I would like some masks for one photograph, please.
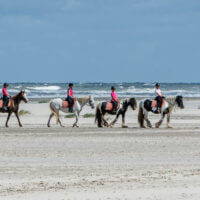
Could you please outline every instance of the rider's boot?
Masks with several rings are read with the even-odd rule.
[[[72,113],[73,111],[72,107],[69,107],[69,112]]]
[[[3,107],[4,111],[7,111],[7,107],[5,106]]]

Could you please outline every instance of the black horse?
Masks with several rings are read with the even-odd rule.
[[[130,105],[133,110],[135,110],[137,107],[137,103],[135,98],[130,98],[122,101],[118,110],[114,112],[111,110],[106,110],[106,106],[108,102],[102,102],[97,105],[96,109],[96,113],[95,122],[97,121],[98,123],[98,127],[102,127],[103,125],[108,127],[109,126],[108,122],[104,119],[104,115],[107,113],[112,115],[116,115],[116,118],[111,122],[110,127],[114,126],[114,125],[117,121],[119,116],[122,115],[122,127],[125,128],[128,126],[125,126],[125,115],[127,110]]]
[[[19,103],[20,105],[21,101],[24,101],[26,104],[28,101],[28,100],[26,96],[26,92],[24,91],[20,91],[19,93],[10,98],[10,105],[7,110],[6,112],[3,108],[0,108],[0,112],[4,113],[8,113],[8,115],[7,120],[5,126],[8,127],[8,122],[12,113],[14,112],[16,116],[20,127],[22,127],[22,125],[20,121],[18,112],[19,110]]]
[[[159,128],[163,121],[165,117],[166,114],[167,116],[167,128],[171,128],[173,127],[169,124],[170,122],[170,117],[173,110],[176,106],[182,109],[184,109],[183,98],[182,96],[178,96],[169,98],[171,97],[166,98],[166,100],[163,104],[161,111],[161,118],[155,125],[156,128]],[[146,100],[141,101],[139,105],[138,117],[138,121],[141,128],[145,128],[144,122],[146,122],[148,127],[152,129],[152,125],[149,119],[148,118],[148,112],[151,112],[155,114],[160,114],[154,111],[152,107],[152,103],[153,101],[149,99],[144,99]]]

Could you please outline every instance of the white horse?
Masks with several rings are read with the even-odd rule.
[[[161,112],[161,118],[155,125],[156,128],[159,128],[163,121],[165,117],[166,114],[167,116],[167,128],[172,128],[169,123],[170,123],[170,116],[172,112],[172,111],[176,106],[182,109],[184,108],[183,101],[183,97],[181,96],[177,96],[173,98],[167,98],[162,107]],[[151,128],[152,128],[151,122],[149,121],[148,116],[148,112],[151,112],[155,114],[159,114],[160,113],[155,113],[155,111],[152,106],[152,100],[148,99],[144,99],[146,100],[141,101],[139,105],[138,120],[139,123],[141,128],[145,128],[144,123],[145,120],[146,122],[148,127]]]
[[[82,109],[85,105],[89,105],[93,110],[95,107],[94,98],[91,96],[87,97],[77,98],[76,102],[73,108],[73,112],[76,118],[76,120],[74,124],[73,123],[73,127],[78,127],[77,122],[78,124],[79,115],[82,110]],[[61,111],[65,113],[69,113],[69,109],[67,108],[63,108],[62,106],[63,100],[59,98],[57,98],[52,100],[51,100],[49,105],[52,113],[50,114],[49,119],[47,125],[49,128],[50,126],[50,122],[52,117],[55,115],[57,124],[59,123],[62,128],[63,126],[60,120],[59,115],[59,111]]]

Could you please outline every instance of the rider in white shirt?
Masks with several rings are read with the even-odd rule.
[[[154,111],[160,113],[161,112],[161,108],[163,99],[164,98],[160,89],[160,84],[158,83],[156,83],[155,88],[155,92],[156,96],[155,100],[157,101],[157,109],[158,110]]]

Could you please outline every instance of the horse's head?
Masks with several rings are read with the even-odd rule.
[[[179,108],[184,109],[183,98],[182,96],[177,96],[175,100],[177,105],[178,105]]]
[[[89,107],[90,105],[93,110],[95,108],[95,104],[93,96],[89,96],[88,103],[89,103]]]
[[[135,98],[130,98],[128,104],[133,108],[131,109],[136,110],[137,106],[137,102]]]
[[[26,103],[28,103],[28,98],[27,98],[25,90],[21,90],[23,91],[20,91],[19,95],[20,99]]]

